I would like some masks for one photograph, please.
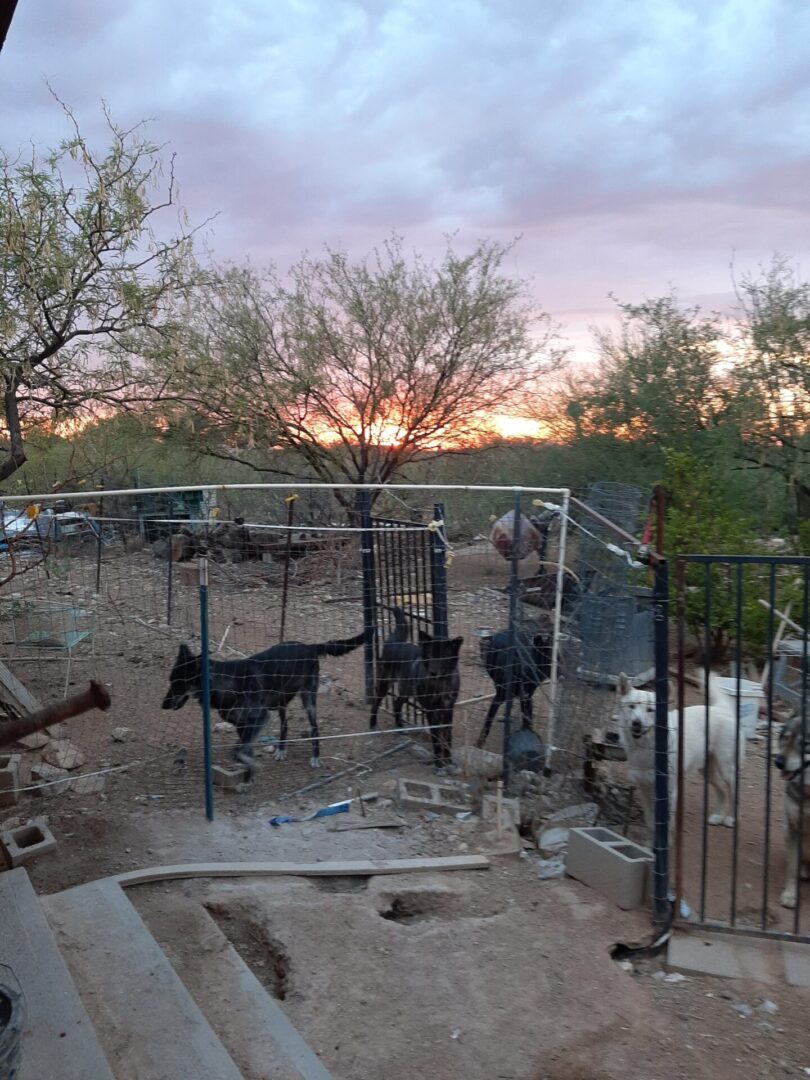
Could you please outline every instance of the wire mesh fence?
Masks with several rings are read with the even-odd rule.
[[[582,789],[589,733],[612,712],[613,692],[589,678],[588,641],[613,647],[615,627],[588,621],[588,606],[611,573],[632,590],[645,575],[587,512],[569,505],[568,491],[495,488],[391,488],[374,494],[367,518],[358,515],[357,493],[350,488],[282,485],[63,496],[59,505],[33,498],[38,514],[8,500],[0,561],[0,618],[5,664],[38,700],[50,701],[93,678],[110,685],[114,706],[109,718],[87,713],[63,729],[32,738],[23,755],[23,787],[30,792],[72,790],[177,805],[202,803],[204,763],[199,657],[208,652],[211,678],[211,758],[218,784],[244,786],[244,799],[272,800],[343,776],[359,783],[379,765],[416,752],[435,759],[436,747],[427,729],[451,722],[454,758],[462,764],[481,748],[499,755],[511,730],[507,763],[514,775],[552,770],[544,788]],[[390,638],[398,662],[374,732],[369,731],[370,713]],[[207,567],[205,651],[201,623],[200,556]],[[420,640],[420,633],[443,642],[459,641],[455,654],[445,656]],[[437,722],[436,686],[448,689],[451,711]],[[191,674],[185,691],[170,676],[179,659]],[[403,698],[402,731],[395,728],[396,697]],[[308,651],[278,652],[281,643],[300,642]],[[406,629],[397,635],[397,609],[404,613]]]

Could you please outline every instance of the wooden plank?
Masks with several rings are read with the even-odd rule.
[[[57,945],[40,903],[23,867],[0,874],[0,923],[2,927],[2,961],[12,969],[25,995],[26,1019],[21,1068],[18,1080],[44,1080],[48,1077],[58,1077],[62,1080],[113,1080],[113,1076],[99,1044],[91,1022]]]
[[[326,861],[317,863],[190,863],[149,868],[127,872],[104,880],[116,881],[123,888],[157,881],[204,877],[262,877],[285,876],[324,877],[371,876],[410,873],[488,869],[491,863],[485,855],[463,855],[459,856],[389,860]]]
[[[21,716],[38,711],[41,707],[40,703],[12,673],[5,665],[0,662],[0,699],[16,713]]]

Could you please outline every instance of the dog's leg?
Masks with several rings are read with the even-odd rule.
[[[796,879],[797,879],[799,851],[798,836],[788,820],[785,825],[785,856],[786,878],[785,885],[780,897],[780,903],[784,908],[794,909],[797,904]]]
[[[525,690],[520,700],[522,719],[522,730],[533,730],[533,707],[531,693]]]
[[[369,730],[376,730],[377,726],[378,711],[388,691],[391,680],[382,675],[376,684],[369,724]]]
[[[443,729],[439,727],[444,721],[444,715],[442,711],[430,710],[427,715],[433,754],[433,770],[436,775],[446,775],[446,765],[444,757],[444,750],[441,737]]]
[[[733,798],[735,777],[711,755],[708,767],[708,781],[716,796],[716,810],[710,815],[708,820],[710,825],[721,825],[734,828],[735,820],[733,813]]]
[[[476,743],[477,748],[482,749],[488,739],[493,721],[499,709],[505,698],[505,690],[499,687],[496,690],[495,696],[489,707],[478,739]]]
[[[403,708],[409,699],[407,696],[396,696],[394,702],[394,712],[395,728],[403,728],[402,713]]]
[[[317,722],[316,705],[316,690],[307,690],[301,694],[302,699],[309,722],[312,739],[312,752],[310,762],[311,768],[319,768],[321,765],[319,751],[319,731]]]
[[[280,762],[286,760],[287,754],[288,721],[286,707],[282,706],[277,709],[279,716],[280,723],[279,742],[274,757],[275,760]]]

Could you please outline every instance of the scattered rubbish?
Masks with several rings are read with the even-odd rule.
[[[732,1007],[741,1017],[746,1018],[751,1016],[753,1012],[753,1008],[745,1003],[739,1002],[733,1004]]]
[[[426,811],[423,816],[428,821],[434,821],[439,820],[440,815],[433,811]]]
[[[557,878],[564,876],[565,870],[565,863],[562,858],[538,859],[538,879],[545,880]]]
[[[451,1039],[456,1040],[460,1039],[461,1033],[461,1029],[456,1027],[451,1033]]]
[[[774,1002],[768,999],[764,999],[757,1008],[757,1010],[771,1014],[778,1012],[778,1005]]]
[[[468,821],[476,817],[472,811],[463,811],[455,814],[456,819],[463,822]]]
[[[336,826],[333,831],[338,832],[368,829],[405,828],[407,822],[400,820],[386,819],[377,821],[371,820],[353,822]]]
[[[300,816],[279,815],[269,819],[269,824],[276,827],[285,823],[298,822],[302,822],[346,812],[348,812],[352,800],[348,799],[321,808],[306,815]]]
[[[634,972],[634,966],[630,961],[626,960],[622,960],[618,962],[618,966],[623,970],[631,973]]]
[[[686,976],[678,972],[674,972],[664,975],[663,982],[671,984],[675,984],[686,981]]]

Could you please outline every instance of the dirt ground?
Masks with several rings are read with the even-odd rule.
[[[805,1028],[810,992],[745,982],[693,977],[667,984],[660,959],[641,962],[628,972],[608,956],[613,942],[649,939],[647,912],[623,913],[574,880],[538,880],[535,857],[495,859],[489,871],[353,881],[179,882],[137,888],[131,898],[194,994],[211,971],[182,915],[189,905],[203,905],[339,1080],[363,1080],[370,1077],[493,1080],[650,1080],[654,1078],[763,1078],[806,1075],[810,1057]],[[481,826],[405,812],[399,830],[333,831],[350,819],[324,819],[272,828],[267,821],[279,804],[242,811],[235,796],[232,811],[207,824],[198,810],[169,810],[156,804],[110,815],[101,807],[50,818],[60,844],[56,854],[31,865],[31,877],[39,892],[50,892],[115,871],[191,860],[304,860],[448,855],[477,850]],[[391,819],[392,806],[368,811]],[[754,1012],[743,1018],[734,1007],[747,1004]],[[263,1080],[261,1073],[245,1071],[247,1080]],[[224,1039],[232,1020],[220,1018]]]
[[[535,850],[525,859],[497,860],[489,872],[406,881],[372,880],[359,891],[330,891],[308,882],[263,885],[181,883],[140,889],[136,902],[158,938],[181,959],[190,946],[177,922],[177,903],[204,904],[256,972],[276,968],[279,949],[287,959],[284,978],[274,986],[294,1022],[340,1080],[423,1076],[491,1080],[650,1080],[654,1078],[803,1076],[810,1067],[806,1025],[810,995],[793,989],[699,978],[663,982],[660,961],[647,961],[626,972],[608,957],[613,942],[649,938],[647,913],[622,913],[573,880],[538,880]],[[402,740],[388,731],[369,739],[359,655],[325,662],[319,709],[324,739],[324,770],[309,769],[308,730],[299,712],[292,716],[289,761],[273,762],[273,729],[267,730],[257,783],[246,795],[216,794],[216,821],[204,821],[200,715],[195,704],[173,714],[159,709],[177,644],[192,637],[198,625],[198,593],[188,573],[174,579],[171,627],[166,620],[166,568],[144,551],[109,559],[101,595],[95,595],[95,564],[86,558],[63,568],[61,585],[29,582],[21,599],[59,596],[72,605],[92,605],[98,619],[95,656],[76,659],[70,680],[79,689],[91,675],[111,684],[113,711],[70,721],[69,736],[86,757],[78,773],[105,771],[105,790],[98,794],[29,795],[4,821],[44,812],[60,844],[56,853],[31,865],[31,878],[39,892],[54,892],[116,871],[188,860],[369,858],[456,854],[479,849],[477,825],[405,813],[403,829],[334,833],[331,819],[271,828],[272,814],[304,812],[359,792],[378,790],[398,774],[430,778],[429,768],[407,748],[381,759]],[[462,698],[478,698],[490,689],[479,665],[475,627],[506,625],[505,564],[497,556],[472,552],[455,560],[450,580],[451,629],[464,634]],[[211,578],[211,628],[222,656],[254,651],[278,639],[279,579],[254,567],[252,581]],[[312,565],[293,582],[284,636],[312,640],[356,634],[361,625],[357,583],[346,566],[339,585],[329,566]],[[767,761],[764,743],[751,743],[741,788],[737,870],[739,919],[755,923],[760,916]],[[706,915],[727,918],[734,835],[728,830],[711,829]],[[699,904],[700,780],[692,780],[687,797],[684,895],[694,909]],[[60,696],[65,660],[35,663],[10,646],[10,666],[43,701]],[[787,927],[776,900],[781,883],[781,813],[778,784],[773,784],[767,925]],[[487,702],[473,701],[457,710],[455,743],[474,741]],[[233,733],[216,732],[215,761],[227,764]],[[733,1007],[742,1002],[755,1011],[744,1018]],[[326,778],[332,782],[310,792],[295,793]],[[759,1008],[764,998],[774,999],[776,1013]],[[41,752],[25,752],[27,771]]]

